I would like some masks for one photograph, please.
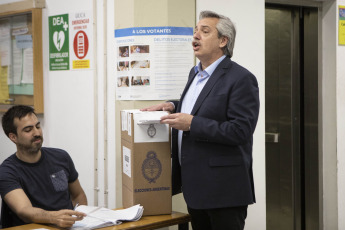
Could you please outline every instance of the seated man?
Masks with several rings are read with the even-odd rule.
[[[17,151],[3,162],[0,167],[0,194],[2,198],[2,227],[9,227],[21,225],[28,223],[44,223],[53,224],[63,228],[72,226],[74,222],[83,219],[84,213],[73,211],[73,207],[77,204],[83,205],[87,205],[87,199],[78,179],[78,173],[75,168],[72,160],[66,151],[59,149],[42,147],[43,136],[40,124],[34,111],[31,107],[19,105],[10,108],[2,117],[2,124],[4,132],[12,142],[16,144]]]

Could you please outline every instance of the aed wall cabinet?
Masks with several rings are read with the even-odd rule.
[[[7,12],[0,12],[0,112],[7,111],[13,105],[19,105],[17,104],[32,106],[38,114],[44,113],[43,92],[43,68],[42,45],[42,8],[31,8],[33,9],[11,10]]]

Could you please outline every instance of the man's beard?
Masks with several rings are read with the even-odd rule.
[[[32,141],[32,143],[39,139],[42,141],[40,143],[31,145],[18,143],[18,148],[25,152],[30,154],[33,155],[37,154],[40,150],[42,146],[43,141],[43,137],[39,136],[41,137],[35,137]]]

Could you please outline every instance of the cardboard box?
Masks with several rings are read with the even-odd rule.
[[[139,204],[144,207],[144,215],[151,215],[170,214],[172,210],[171,172],[171,158],[169,129],[168,125],[159,124],[159,118],[167,113],[164,112],[141,112],[137,110],[123,110],[121,113],[121,129],[122,173],[122,187],[123,207],[127,208],[134,205]]]

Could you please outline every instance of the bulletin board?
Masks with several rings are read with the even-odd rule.
[[[43,74],[42,51],[42,9],[37,8],[21,10],[0,13],[0,111],[5,111],[13,105],[26,105],[34,107],[36,113],[43,113]]]

